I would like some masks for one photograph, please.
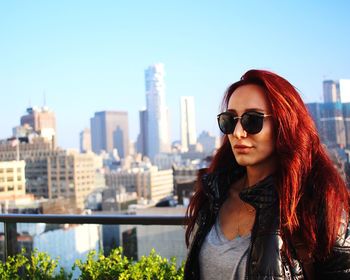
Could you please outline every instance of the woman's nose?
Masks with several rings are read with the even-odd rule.
[[[247,137],[247,133],[243,128],[241,124],[241,122],[239,119],[235,127],[233,134],[233,136],[237,138],[238,139],[244,138]]]

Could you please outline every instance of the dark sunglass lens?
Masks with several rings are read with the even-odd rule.
[[[256,113],[246,113],[244,114],[243,115],[241,121],[242,126],[245,131],[250,134],[255,134],[259,133],[262,129],[263,125],[263,116],[255,114]]]
[[[237,122],[230,113],[223,113],[219,115],[218,120],[218,124],[221,131],[225,134],[229,134],[233,133],[235,126]]]

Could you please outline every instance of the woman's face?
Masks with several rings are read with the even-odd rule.
[[[232,148],[235,157],[239,165],[249,167],[261,168],[266,171],[275,166],[275,160],[274,156],[275,146],[275,139],[273,122],[272,117],[265,117],[263,120],[262,130],[256,134],[248,134],[242,127],[240,120],[237,123],[233,133],[228,135],[228,138]],[[234,91],[229,100],[227,111],[233,112],[236,116],[242,116],[243,113],[252,111],[263,113],[267,115],[272,114],[271,108],[263,90],[260,86],[251,84],[241,86]]]

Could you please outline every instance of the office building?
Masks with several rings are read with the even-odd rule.
[[[165,98],[164,65],[160,63],[149,66],[145,71],[145,85],[146,95],[147,117],[147,155],[153,160],[156,155],[160,153],[165,153],[170,151],[170,141],[168,107],[167,109]]]
[[[19,177],[26,178],[25,190],[27,194],[32,194],[37,198],[57,199],[61,198],[70,199],[72,208],[84,209],[84,201],[87,196],[95,187],[97,183],[95,159],[95,155],[91,153],[81,154],[77,152],[58,149],[52,149],[51,145],[45,141],[42,137],[34,138],[28,143],[19,143],[15,146],[9,141],[2,141],[0,144],[0,161],[13,161],[18,158],[25,161],[25,175],[17,176],[17,181]]]
[[[28,126],[32,128],[33,132],[34,132],[48,141],[52,142],[53,146],[56,146],[57,141],[56,140],[56,122],[55,113],[45,106],[40,108],[38,107],[31,107],[27,109],[27,114],[21,117],[20,124],[24,127]]]
[[[349,127],[347,119],[348,110],[348,106],[339,102],[335,102],[333,103],[312,103],[306,104],[308,110],[312,117],[316,125],[321,141],[325,144],[330,148],[341,147],[339,148],[344,148],[347,146],[348,138],[349,133],[345,130]]]
[[[51,142],[47,142],[45,138],[41,137],[33,137],[28,138],[24,138],[22,142],[21,139],[0,140],[0,161],[26,160],[27,158],[40,157],[47,157],[51,155],[53,151],[58,150],[53,148]]]
[[[89,128],[85,128],[84,130],[80,132],[80,152],[84,153],[92,151],[91,142],[91,132]]]
[[[349,149],[350,149],[350,102],[348,103],[344,103],[342,104],[343,110],[343,114],[345,130],[346,142],[346,148]]]
[[[324,80],[323,83],[323,89],[324,103],[331,103],[340,102],[340,95],[339,82],[332,80]]]
[[[322,112],[324,107],[324,103],[321,103],[316,102],[312,103],[307,103],[306,106],[315,124],[320,137],[322,142],[325,142],[324,136],[325,132],[322,130],[324,130],[324,126],[322,125],[321,120]]]
[[[218,145],[217,146],[218,138],[212,135],[207,131],[202,131],[197,140],[199,144],[201,144],[203,149],[203,153],[207,155],[212,155]]]
[[[323,109],[321,112],[321,125],[322,127],[321,132],[323,135],[322,139],[323,139],[325,144],[330,147],[338,147],[345,148],[346,142],[345,128],[343,114],[342,109],[342,105],[339,101],[335,103],[323,103]]]
[[[155,166],[144,167],[134,168],[126,170],[112,171],[106,173],[106,183],[109,187],[117,190],[123,188],[128,192],[136,192],[139,199],[143,198],[155,203],[163,198],[173,194],[173,172],[171,169],[165,170],[160,170]]]
[[[12,160],[14,161],[0,161],[0,200],[7,198],[20,196],[25,195],[25,161],[21,160],[22,161],[18,161]]]
[[[149,254],[152,249],[155,249],[158,254],[165,258],[169,259],[173,257],[176,257],[177,266],[180,266],[182,262],[186,259],[185,230],[184,226],[160,225],[162,226],[124,225],[120,225],[119,235],[120,234],[119,240],[120,240],[119,244],[123,247],[124,251],[123,252],[129,256],[133,256],[136,259],[140,259],[144,256]],[[148,207],[146,208],[140,208],[135,210],[135,215],[146,216],[150,215],[155,216],[163,215],[176,216],[181,216],[185,215],[186,209],[185,207]]]
[[[101,225],[89,224],[84,224],[82,225],[71,225],[52,229],[41,232],[37,231],[33,233],[33,248],[37,249],[40,252],[45,252],[53,259],[59,259],[60,267],[64,268],[67,271],[71,271],[72,267],[77,259],[86,259],[87,252],[94,250],[97,251],[102,251],[101,245],[102,241],[100,240],[101,236]],[[81,272],[75,269],[71,279],[79,279]],[[40,277],[36,278],[40,280]]]
[[[349,103],[350,101],[350,79],[340,79],[338,80],[325,80],[323,83],[324,103],[336,103],[334,102]]]
[[[26,174],[27,182],[26,186],[27,192],[33,194],[39,198],[41,197],[50,199],[65,198],[71,199],[74,207],[84,209],[84,201],[87,197],[89,193],[93,191],[96,185],[94,158],[94,154],[80,154],[76,152],[54,151],[49,157],[43,158],[28,158],[26,161]]]
[[[92,148],[93,152],[98,154],[103,151],[107,152],[112,153],[114,149],[117,149],[119,155],[122,159],[127,156],[129,152],[128,113],[119,111],[104,111],[100,112],[96,112],[94,116],[90,121],[91,127],[91,132]]]
[[[148,155],[148,134],[147,136],[148,130],[147,125],[148,121],[147,116],[147,110],[145,109],[139,111],[139,118],[140,128],[140,132],[138,136],[136,146],[137,144],[137,152],[143,155]]]
[[[182,151],[185,152],[189,151],[190,147],[192,147],[196,145],[196,131],[195,118],[194,97],[192,96],[182,96],[180,99],[180,108],[181,112],[180,117],[181,125],[180,123],[181,133],[181,141]]]

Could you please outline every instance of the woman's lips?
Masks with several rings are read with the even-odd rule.
[[[238,153],[249,153],[249,152],[252,148],[251,146],[241,145],[234,145],[234,150]]]

